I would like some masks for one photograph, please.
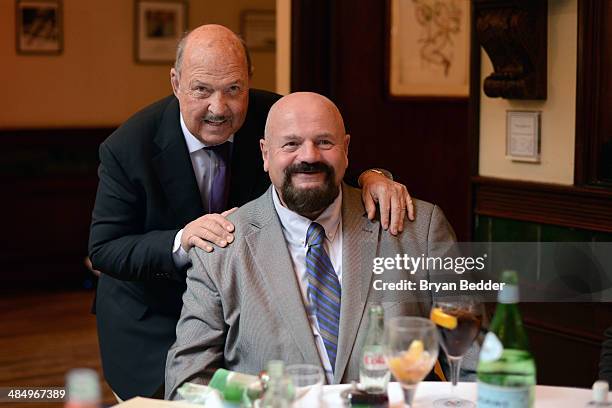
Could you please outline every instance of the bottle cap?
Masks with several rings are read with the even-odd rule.
[[[501,281],[507,283],[507,284],[516,285],[518,284],[518,275],[517,271],[513,270],[504,270],[502,273],[501,277]]]
[[[384,316],[384,310],[381,304],[377,303],[373,303],[369,308],[369,315],[375,317],[381,316],[380,317]]]
[[[97,372],[91,369],[83,368],[75,369],[69,371],[66,378],[67,390],[67,400],[73,402],[96,403],[100,402],[100,394],[101,396],[99,381]]]
[[[608,401],[607,400],[609,390],[609,386],[607,381],[603,380],[598,380],[593,384],[592,389],[592,397],[593,401],[600,403],[604,403]]]
[[[283,376],[284,370],[284,362],[281,360],[272,360],[268,362],[268,367],[267,371],[269,376],[272,378],[278,378]]]
[[[519,299],[518,280],[518,273],[513,270],[506,270],[502,272],[501,282],[505,283],[503,287],[500,291],[498,295],[498,302],[504,304],[514,304],[518,303]]]

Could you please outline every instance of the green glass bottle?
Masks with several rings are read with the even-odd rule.
[[[505,285],[498,295],[498,304],[480,353],[480,358],[477,370],[478,388],[478,408],[496,407],[517,408],[533,408],[536,379],[536,368],[534,359],[529,351],[528,340],[517,304],[519,299],[518,284],[518,277],[516,271],[504,271],[502,275],[502,281]]]
[[[245,391],[249,387],[253,388],[252,385],[257,385],[263,394],[263,386],[259,377],[247,374],[231,371],[221,368],[216,370],[208,385],[210,387],[218,390],[223,397],[225,401],[237,402],[241,402]]]

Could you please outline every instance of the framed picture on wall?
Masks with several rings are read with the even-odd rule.
[[[466,98],[469,94],[470,28],[470,2],[463,0],[388,0],[388,38],[387,51],[388,75],[387,79],[389,95],[393,98],[415,97],[452,98]]]
[[[244,10],[241,14],[241,34],[247,45],[250,51],[275,51],[276,47],[276,14],[274,10]]]
[[[62,5],[61,0],[16,0],[16,50],[18,54],[61,54],[63,46]]]
[[[176,46],[182,35],[187,29],[187,2],[180,0],[135,0],[135,60],[140,63],[164,64],[173,62],[175,58]]]

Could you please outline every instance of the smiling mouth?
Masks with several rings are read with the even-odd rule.
[[[298,181],[303,182],[323,181],[325,178],[325,173],[320,171],[306,171],[304,172],[296,172],[292,174],[292,180],[297,178]]]
[[[206,120],[205,118],[204,122],[208,125],[216,127],[221,126],[227,123],[229,121],[225,120],[217,121],[210,120]]]

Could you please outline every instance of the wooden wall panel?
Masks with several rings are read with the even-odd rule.
[[[3,289],[22,286],[55,287],[78,286],[90,277],[83,263],[86,256],[90,222],[97,184],[97,152],[100,142],[114,130],[109,128],[95,129],[60,129],[6,130],[0,131],[0,179],[6,193],[0,203],[0,214],[4,215],[3,232],[0,238],[0,282]]]
[[[462,241],[469,239],[471,234],[470,176],[476,159],[473,155],[474,145],[468,139],[468,99],[450,100],[421,99],[393,100],[386,94],[386,50],[388,1],[357,2],[345,0],[331,2],[313,2],[306,0],[292,0],[293,15],[292,90],[313,90],[330,96],[339,106],[352,139],[349,152],[352,169],[383,167],[389,170],[406,185],[413,196],[440,205]],[[321,35],[328,35],[323,41]]]
[[[474,210],[476,214],[556,225],[597,231],[612,232],[612,191],[603,189],[575,187],[541,183],[506,180],[483,177],[473,177],[476,198]]]

